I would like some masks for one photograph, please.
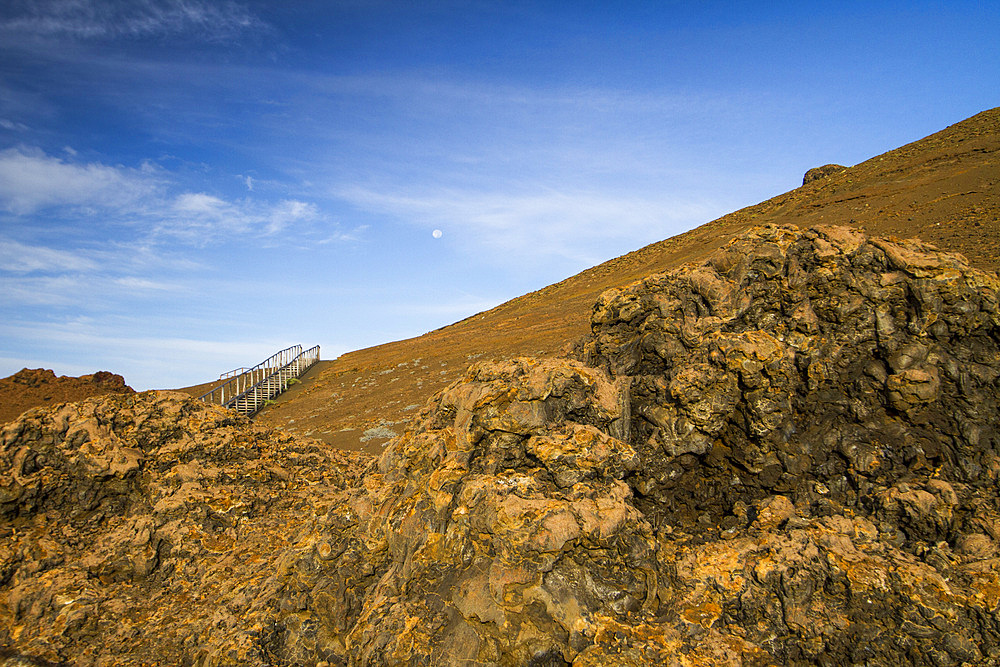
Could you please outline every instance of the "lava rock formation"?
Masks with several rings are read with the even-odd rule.
[[[29,412],[4,430],[0,458],[0,507],[7,525],[0,548],[0,639],[7,657],[83,664],[170,663],[200,664],[797,665],[996,664],[1000,659],[1000,511],[997,419],[1000,396],[1000,279],[921,242],[875,239],[846,228],[765,227],[738,237],[704,265],[682,267],[603,294],[593,308],[591,336],[577,346],[576,359],[519,359],[480,363],[430,401],[414,424],[375,460],[267,431],[178,395],[115,396]]]

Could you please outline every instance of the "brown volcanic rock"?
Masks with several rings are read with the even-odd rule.
[[[307,591],[304,607],[280,621],[271,645],[278,662],[302,664],[316,658],[351,664],[643,665],[896,664],[977,664],[1000,658],[1000,626],[993,613],[1000,600],[1000,566],[993,557],[1000,519],[996,427],[1000,387],[1000,280],[919,242],[871,240],[851,229],[798,230],[765,228],[736,241],[703,266],[682,268],[603,295],[593,310],[594,337],[581,348],[591,364],[555,359],[479,363],[430,403],[411,430],[392,442],[353,500],[332,509],[316,532],[330,536],[332,558],[309,552],[295,567],[294,590]]]
[[[806,185],[811,182],[820,179],[847,169],[845,166],[837,164],[828,164],[820,167],[816,167],[808,170],[804,175],[802,185]]]
[[[263,432],[225,409],[196,402],[182,395],[149,393],[93,398],[55,408],[34,409],[3,428],[0,450],[0,654],[7,664],[179,664],[196,660],[203,664],[266,664],[266,635],[279,599],[280,572],[297,547],[292,535],[335,502],[343,487],[357,482],[358,463],[349,456],[306,442]]]
[[[997,564],[976,558],[994,549],[978,522],[993,526],[998,517],[996,438],[1000,328],[997,277],[970,269],[963,259],[915,242],[871,241],[853,230],[766,228],[736,241],[705,265],[679,269],[603,295],[593,310],[593,339],[583,347],[593,368],[556,360],[481,364],[437,398],[415,429],[392,443],[380,461],[381,482],[371,500],[374,519],[364,530],[386,567],[349,636],[346,659],[353,664],[482,662],[488,664],[870,664],[975,662],[1000,651],[1000,630],[992,615],[1000,594]]]
[[[133,389],[126,385],[123,376],[104,371],[78,377],[56,376],[52,370],[44,369],[29,369],[25,368],[11,376],[0,379],[0,423],[12,420],[25,411],[33,407],[81,400],[85,398],[112,393],[134,393]]]
[[[367,526],[366,535],[385,545],[389,566],[368,598],[351,635],[350,658],[362,664],[379,664],[396,656],[453,665],[467,660],[518,665],[577,652],[593,642],[588,636],[597,616],[621,617],[649,605],[655,580],[655,543],[648,525],[627,500],[632,493],[620,478],[638,462],[630,446],[608,434],[621,428],[623,395],[603,374],[573,362],[523,360],[474,366],[463,381],[441,394],[420,426],[394,442],[378,462],[383,484],[372,500],[379,519]]]
[[[501,360],[516,356],[550,356],[563,354],[566,344],[589,332],[588,310],[603,291],[691,262],[703,262],[709,254],[752,226],[776,224],[851,226],[877,236],[917,237],[949,251],[960,252],[978,269],[1000,271],[1000,108],[988,110],[930,136],[681,234],[596,266],[570,278],[423,336],[353,352],[317,366],[313,376],[258,415],[258,421],[324,440],[339,447],[381,453],[387,437],[360,440],[368,429],[370,435],[401,433],[430,395],[461,377],[468,365],[483,360]]]
[[[1000,658],[1000,561],[996,559],[1000,512],[997,418],[1000,395],[1000,279],[921,242],[872,239],[851,229],[767,227],[735,240],[706,263],[652,276],[602,295],[592,312],[592,336],[578,347],[581,360],[528,358],[478,363],[431,401],[404,434],[391,441],[377,463],[253,427],[245,420],[177,395],[113,396],[26,414],[3,431],[1,491],[6,530],[0,548],[0,634],[5,655],[84,664],[445,664],[560,665],[995,664]]]
[[[1000,373],[996,351],[998,327],[996,275],[969,270],[965,260],[914,241],[869,240],[859,232],[842,228],[820,228],[801,233],[793,228],[772,227],[736,240],[705,265],[681,268],[602,295],[593,312],[594,339],[585,347],[590,361],[615,375],[632,377],[632,441],[650,463],[658,451],[669,455],[643,467],[636,486],[658,511],[669,505],[684,522],[706,512],[716,521],[732,508],[736,495],[747,503],[774,493],[790,494],[799,506],[831,501],[851,506],[877,486],[917,465],[966,484],[982,484],[995,473],[993,423],[999,410],[994,393]],[[685,454],[713,460],[713,474],[683,464]],[[810,491],[817,465],[830,491],[821,500]]]

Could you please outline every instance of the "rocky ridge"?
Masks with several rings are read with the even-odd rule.
[[[28,413],[3,431],[1,505],[10,529],[2,540],[0,639],[9,660],[113,664],[317,664],[680,665],[1000,664],[1000,512],[997,418],[1000,395],[1000,279],[919,241],[869,238],[856,229],[767,227],[739,236],[701,265],[689,265],[602,293],[591,314],[591,335],[577,346],[575,357],[480,362],[435,397],[378,459],[333,452],[319,443],[270,432],[176,394],[112,397]]]
[[[134,393],[133,389],[126,384],[122,376],[106,371],[99,371],[95,373],[78,377],[57,376],[51,369],[24,369],[6,378],[0,378],[0,424],[14,419],[23,412],[31,408],[44,405],[52,405],[112,393]]]

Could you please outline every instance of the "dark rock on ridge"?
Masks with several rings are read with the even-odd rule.
[[[88,397],[113,393],[134,393],[133,389],[126,384],[122,376],[106,371],[99,371],[93,374],[77,377],[57,376],[51,369],[24,369],[6,378],[0,378],[0,424],[15,418],[28,409],[43,405],[52,406],[61,403],[81,400]]]
[[[805,185],[811,182],[840,172],[848,168],[838,164],[828,164],[822,166],[809,169],[804,175],[802,185]]]
[[[46,369],[31,369],[25,368],[20,371],[10,376],[6,379],[15,384],[24,385],[30,387],[35,387],[56,381],[56,375],[52,370]]]
[[[175,395],[112,397],[27,414],[4,430],[0,489],[8,530],[0,544],[0,633],[4,650],[54,662],[201,664],[797,665],[996,664],[1000,661],[1000,513],[997,418],[1000,395],[1000,316],[997,278],[920,242],[870,239],[851,229],[767,227],[738,238],[702,266],[688,266],[604,293],[593,309],[593,335],[578,346],[578,360],[525,358],[478,364],[429,403],[412,428],[393,441],[376,463],[268,432]]]
[[[53,371],[48,369],[31,369],[25,368],[5,379],[12,383],[32,387],[39,387],[44,385],[55,384],[61,381],[71,381],[75,380],[80,384],[92,384],[100,387],[110,393],[134,393],[125,383],[124,378],[120,375],[105,371],[99,371],[93,374],[80,376],[79,378],[57,377]]]

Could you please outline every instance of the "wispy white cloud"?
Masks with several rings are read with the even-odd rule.
[[[320,216],[319,210],[314,204],[293,200],[283,200],[268,210],[266,232],[270,234],[277,234],[289,227],[300,222],[317,220]]]
[[[191,281],[166,280],[140,275],[108,275],[92,265],[81,271],[70,271],[58,265],[39,267],[37,272],[30,274],[0,275],[0,307],[15,311],[26,308],[39,307],[78,310],[88,312],[106,311],[110,307],[119,307],[127,303],[154,297],[162,303],[167,296],[182,297],[192,292]],[[0,263],[0,268],[8,268]]]
[[[337,243],[358,241],[364,236],[365,232],[369,229],[369,225],[359,225],[350,230],[342,231],[338,229],[330,230],[326,230],[325,235],[310,242],[314,245],[327,245]]]
[[[313,72],[293,72],[294,81],[310,90],[313,95],[391,98],[410,103],[447,108],[489,107],[495,109],[534,108],[585,108],[604,113],[637,112],[666,112],[688,116],[701,111],[733,106],[734,100],[730,97],[704,92],[676,92],[624,89],[614,87],[572,84],[531,86],[525,83],[505,83],[483,78],[438,77],[416,72],[397,71],[393,72],[342,74],[317,74]]]
[[[104,209],[137,205],[141,200],[161,190],[163,183],[148,169],[132,169],[119,166],[113,167],[99,163],[75,164],[48,155],[36,149],[13,148],[0,151],[0,207],[21,216],[52,206],[97,207]]]
[[[251,197],[233,200],[202,192],[170,192],[178,189],[167,172],[147,162],[138,168],[107,165],[99,162],[79,163],[46,154],[40,150],[22,147],[0,151],[0,208],[19,218],[28,218],[42,212],[85,218],[90,224],[131,230],[139,241],[155,244],[165,239],[203,246],[242,237],[274,237],[294,226],[324,223],[326,219],[316,204],[295,199],[285,199],[273,202]],[[51,254],[43,257],[35,247],[19,258],[14,250],[6,251],[19,271],[34,270],[43,265],[56,266],[72,259]]]
[[[68,322],[61,324],[46,323],[42,325],[35,323],[22,323],[2,327],[3,333],[35,338],[40,341],[48,342],[73,343],[83,347],[97,346],[112,347],[125,351],[168,350],[172,353],[192,354],[215,358],[254,359],[262,360],[277,350],[285,347],[285,342],[280,340],[260,341],[234,340],[202,340],[177,337],[109,336],[97,322]]]
[[[263,28],[265,24],[243,4],[234,2],[214,2],[200,0],[13,0],[0,15],[0,30],[24,34],[82,39],[131,38],[181,34],[194,35],[211,40],[224,40],[247,30]]]
[[[12,131],[24,131],[28,129],[28,126],[22,123],[9,120],[4,118],[0,118],[0,128]]]
[[[177,216],[198,220],[222,221],[232,216],[232,205],[216,197],[201,193],[184,193],[174,200],[173,208]]]
[[[134,291],[150,291],[169,292],[184,289],[183,287],[175,283],[155,281],[133,276],[118,278],[114,280],[114,284],[127,290]]]
[[[274,236],[296,224],[315,222],[323,218],[315,204],[294,200],[283,200],[272,204],[248,199],[229,201],[203,193],[185,193],[176,197],[168,209],[159,213],[160,221],[156,227],[156,233],[202,244],[216,241],[223,237],[231,239],[234,234],[262,236]]]
[[[556,257],[595,263],[601,260],[600,252],[606,242],[630,242],[636,239],[654,240],[707,220],[718,213],[714,202],[676,199],[655,199],[598,192],[569,192],[553,190],[509,194],[466,190],[384,191],[361,187],[350,187],[338,191],[337,195],[359,208],[387,214],[431,228],[456,231],[454,236],[482,250],[491,250],[483,256],[497,256],[496,251],[523,258]]]
[[[78,276],[64,274],[62,275],[32,275],[0,278],[0,306],[6,309],[19,309],[25,307],[84,307],[94,300],[95,286],[93,280],[81,281]]]
[[[55,273],[66,273],[90,271],[97,269],[99,265],[91,258],[79,253],[38,246],[26,245],[13,240],[0,238],[0,270],[15,273],[32,273],[36,272]]]

